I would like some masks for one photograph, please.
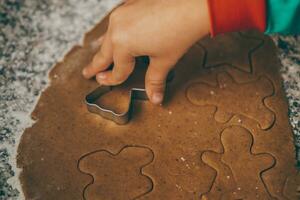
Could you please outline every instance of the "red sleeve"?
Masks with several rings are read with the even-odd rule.
[[[211,35],[214,36],[220,33],[230,32],[244,30],[252,29],[256,29],[262,32],[264,32],[266,28],[266,4],[265,0],[207,0],[208,2],[210,16],[211,28]]]

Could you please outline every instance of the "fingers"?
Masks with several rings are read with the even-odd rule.
[[[97,74],[96,78],[99,83],[103,85],[116,85],[120,84],[126,80],[133,71],[134,70],[135,62],[135,58],[127,52],[125,51],[116,50],[115,49],[113,58],[114,60],[114,66],[112,70],[103,72]]]
[[[107,35],[109,34],[106,34],[103,40],[103,43],[100,50],[99,50],[93,58],[92,62],[86,67],[82,70],[84,71],[82,72],[84,77],[89,79],[96,75],[98,73],[107,69],[113,61],[113,50],[111,41],[109,37]]]
[[[146,74],[145,83],[146,91],[148,96],[150,100],[153,104],[161,104],[163,101],[166,83],[166,80],[169,72],[173,65],[173,63],[164,61],[158,59],[152,58]]]

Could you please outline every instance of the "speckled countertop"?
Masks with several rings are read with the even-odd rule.
[[[80,1],[74,0],[41,0],[37,1],[33,0],[0,0],[0,200],[9,199],[23,199],[18,178],[19,170],[16,168],[15,159],[18,142],[25,128],[32,125],[30,114],[35,105],[42,90],[47,87],[48,81],[47,75],[52,66],[58,61],[76,44],[80,44],[84,33],[91,29],[112,7],[118,4],[121,0],[84,0]],[[289,110],[290,120],[295,134],[296,144],[300,150],[300,37],[280,37],[274,36],[275,41],[280,50],[280,57],[283,64],[282,73],[284,80],[284,85],[290,105]]]

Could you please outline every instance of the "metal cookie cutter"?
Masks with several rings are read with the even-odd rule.
[[[145,89],[135,88],[130,89],[129,98],[130,98],[129,103],[127,110],[123,113],[117,113],[112,110],[107,109],[97,104],[96,101],[103,95],[108,92],[112,90],[112,87],[108,86],[101,86],[96,89],[92,92],[86,96],[86,102],[88,110],[91,112],[99,115],[106,119],[113,121],[118,124],[121,125],[128,123],[131,117],[133,109],[133,104],[135,100],[148,100],[147,94]]]

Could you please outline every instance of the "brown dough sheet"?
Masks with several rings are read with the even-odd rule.
[[[296,172],[292,131],[288,121],[288,109],[279,71],[280,65],[273,42],[268,37],[253,31],[220,35],[213,39],[208,37],[196,43],[176,65],[174,78],[168,85],[166,101],[163,106],[155,106],[143,101],[136,103],[133,118],[128,125],[121,126],[88,112],[84,100],[85,96],[99,85],[93,80],[85,80],[81,74],[82,68],[88,64],[94,53],[91,48],[90,43],[104,33],[107,23],[106,19],[86,35],[84,45],[75,47],[66,55],[64,60],[56,65],[50,74],[51,84],[43,93],[32,115],[37,121],[34,125],[26,130],[22,137],[18,152],[17,162],[22,171],[20,178],[26,199],[73,200],[79,199],[98,200],[148,199],[155,200],[170,199],[174,200],[181,199],[289,199],[294,200],[299,199],[299,176]],[[137,70],[133,76],[123,85],[115,88],[98,100],[107,107],[122,112],[128,104],[128,91],[133,87],[143,85],[144,70]]]

